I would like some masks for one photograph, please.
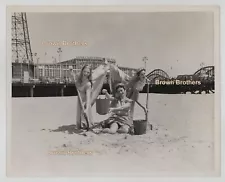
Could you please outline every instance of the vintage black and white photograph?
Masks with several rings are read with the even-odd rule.
[[[217,33],[218,9],[210,6],[205,9],[183,10],[163,11],[140,9],[121,7],[108,8],[96,7],[76,8],[72,11],[57,7],[23,7],[8,7],[7,18],[8,36],[7,49],[8,81],[10,85],[8,102],[7,129],[7,176],[12,177],[49,177],[130,176],[160,176],[164,175],[173,176],[216,176],[220,174],[218,149],[220,145],[218,128],[220,121],[220,109],[218,98],[219,61],[217,56],[218,50]]]

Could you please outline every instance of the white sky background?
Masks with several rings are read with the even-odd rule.
[[[134,68],[144,66],[142,59],[146,55],[148,58],[147,67],[149,72],[157,68],[164,70],[171,76],[176,76],[179,74],[192,74],[200,68],[200,64],[203,62],[205,66],[209,66],[214,65],[213,60],[213,14],[209,12],[181,12],[175,13],[171,12],[163,13],[158,13],[153,12],[149,13],[27,13],[28,26],[31,42],[32,52],[37,52],[40,58],[39,62],[53,62],[52,55],[58,59],[57,46],[43,46],[41,41],[86,41],[89,46],[62,46],[61,62],[73,58],[76,56],[90,56],[111,57],[116,59],[117,63],[121,66],[133,67]],[[48,52],[45,59],[45,52]]]

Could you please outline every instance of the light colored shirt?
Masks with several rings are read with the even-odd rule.
[[[124,105],[132,102],[132,100],[131,100],[126,97],[125,98],[120,100],[121,99],[114,98],[111,102],[110,107],[114,108],[118,108],[119,107],[124,106]],[[118,111],[113,112],[117,115],[122,116],[129,116],[130,112],[130,108],[128,108]]]

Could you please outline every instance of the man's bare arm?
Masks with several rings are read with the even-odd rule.
[[[105,94],[106,98],[112,100],[114,100],[114,97],[110,95],[106,89],[104,89],[103,88],[102,93]]]

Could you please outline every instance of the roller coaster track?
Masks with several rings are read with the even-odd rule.
[[[170,78],[168,74],[164,71],[160,69],[156,69],[151,72],[146,76],[150,81],[150,83],[154,83],[156,78],[160,80],[162,79],[165,80],[169,80]]]
[[[200,76],[201,77],[202,76],[206,76],[207,74],[207,77],[214,77],[214,66],[206,66],[208,67],[204,67],[196,71],[193,75]]]

